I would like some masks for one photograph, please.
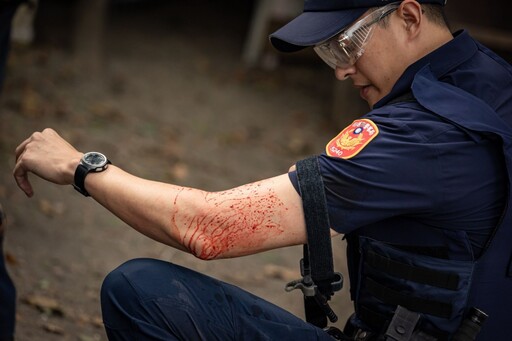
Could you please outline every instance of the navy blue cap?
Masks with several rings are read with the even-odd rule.
[[[390,3],[397,2],[397,0],[305,0],[303,13],[275,32],[270,35],[270,41],[275,48],[283,52],[294,52],[321,42],[326,40],[344,29],[365,13],[369,8],[385,6]],[[420,3],[428,3],[445,5],[447,0],[415,0]]]

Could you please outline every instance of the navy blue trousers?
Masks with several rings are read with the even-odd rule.
[[[3,237],[0,235],[0,341],[8,341],[13,340],[15,321],[15,305],[16,295],[15,288],[7,272],[4,261],[3,250]]]
[[[309,324],[292,314],[262,299],[239,288],[183,267],[159,260],[149,259],[135,259],[123,264],[108,275],[102,285],[101,298],[103,319],[109,340],[293,340],[333,340],[324,331]]]

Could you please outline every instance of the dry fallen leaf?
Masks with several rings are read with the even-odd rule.
[[[49,217],[53,217],[62,215],[64,212],[64,203],[60,202],[53,203],[45,199],[41,199],[39,202],[39,208],[41,212],[45,215]]]
[[[95,327],[99,328],[103,328],[103,321],[101,317],[99,316],[91,316],[87,314],[83,313],[80,313],[75,319],[78,324],[88,324]]]
[[[5,259],[6,263],[10,265],[10,266],[14,266],[18,265],[18,261],[16,257],[11,253],[9,252],[5,252]]]
[[[82,334],[78,336],[78,340],[81,341],[96,341],[101,340],[101,337],[98,335],[88,335]]]
[[[55,316],[62,317],[65,315],[63,310],[59,303],[55,299],[43,296],[37,295],[30,295],[26,297],[21,301],[36,308],[40,311],[47,314]]]
[[[51,323],[46,323],[41,327],[46,331],[52,333],[52,334],[63,335],[65,334],[65,332],[63,328]]]

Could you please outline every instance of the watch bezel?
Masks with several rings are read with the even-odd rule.
[[[85,196],[89,196],[89,194],[85,188],[85,178],[89,172],[101,172],[107,169],[108,165],[111,164],[110,160],[102,153],[92,151],[94,152],[88,152],[83,155],[75,171],[73,187],[79,192]],[[92,155],[96,156],[102,159],[102,161],[98,163],[93,163],[88,160]]]
[[[88,152],[83,155],[81,161],[81,163],[91,170],[97,171],[101,171],[105,169],[108,165],[108,158],[103,153],[92,151],[94,152]],[[92,163],[87,159],[94,155],[95,156],[99,156],[103,159],[101,163]]]

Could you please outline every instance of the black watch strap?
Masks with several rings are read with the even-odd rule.
[[[79,192],[83,195],[87,197],[90,196],[86,189],[85,188],[85,179],[88,173],[91,172],[100,172],[106,169],[108,165],[112,163],[108,160],[107,160],[106,164],[104,167],[95,169],[94,168],[90,168],[85,165],[81,163],[79,163],[75,171],[74,176],[74,180],[73,187]]]
[[[85,178],[89,171],[91,170],[87,168],[87,167],[80,163],[77,167],[75,171],[74,178],[74,182],[73,187],[79,192],[85,196],[90,196],[88,192],[86,191],[85,186]]]

